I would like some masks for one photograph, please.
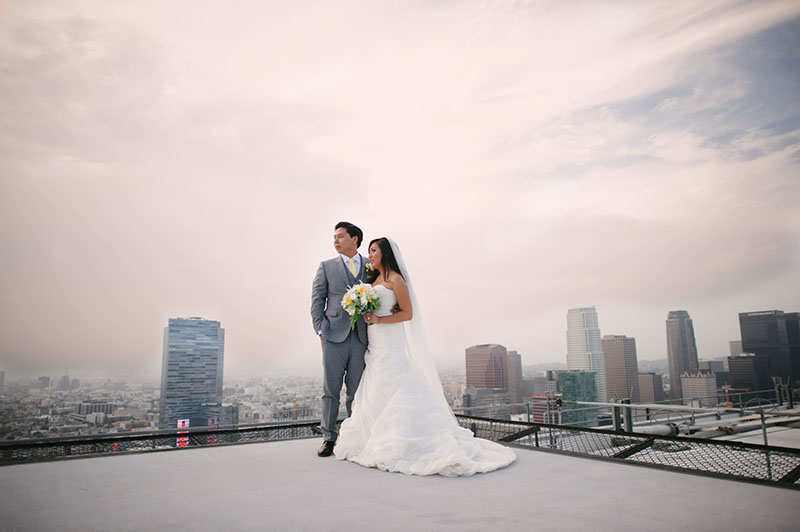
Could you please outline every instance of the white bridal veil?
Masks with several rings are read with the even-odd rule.
[[[430,388],[434,392],[434,396],[443,403],[446,410],[452,414],[443,392],[440,378],[428,345],[419,304],[407,266],[397,245],[392,239],[387,237],[398,264],[399,269],[407,284],[413,312],[411,320],[402,322],[406,341],[406,352],[410,365]]]

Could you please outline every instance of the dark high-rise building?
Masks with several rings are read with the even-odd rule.
[[[602,339],[602,349],[604,356],[607,400],[618,399],[629,399],[635,403],[640,402],[638,367],[635,340],[624,335],[604,335]]]
[[[5,371],[0,371],[0,391],[2,391],[4,387],[5,373]]]
[[[51,381],[50,377],[44,376],[40,376],[38,379],[40,386],[41,389],[48,389],[50,386]]]
[[[494,389],[502,388],[508,390],[508,353],[504,346],[497,344],[482,344],[466,348],[466,383],[467,387]]]
[[[779,310],[739,313],[739,321],[744,353],[765,354],[769,360],[770,377],[778,378],[785,383],[795,381],[800,375],[792,375],[792,364],[790,353],[785,314]]]
[[[170,319],[164,333],[164,337],[159,424],[161,428],[179,428],[214,425],[219,423],[222,399],[224,332],[219,322],[192,317],[187,319],[181,318]]]
[[[791,373],[793,379],[792,382],[797,382],[800,378],[800,312],[784,313],[787,333],[787,338],[789,346]]]
[[[656,403],[664,401],[664,397],[663,384],[661,375],[651,372],[639,373],[640,393],[640,401],[643,403]]]
[[[509,399],[511,403],[520,403],[524,402],[526,398],[523,394],[523,385],[521,355],[516,351],[512,350],[507,352],[507,370],[508,374],[507,378]],[[519,413],[525,409],[519,406],[511,408],[514,413]]]
[[[774,398],[773,390],[773,383],[769,373],[769,357],[765,354],[745,354],[736,356],[729,356],[728,361],[730,377],[730,384],[733,389],[730,400],[734,400],[734,396],[741,397],[743,402],[755,397],[761,397],[765,399]]]
[[[575,424],[581,426],[596,426],[598,411],[587,405],[566,404],[568,402],[597,402],[597,389],[595,381],[596,377],[595,372],[576,370],[558,371],[559,386],[564,403],[562,410],[563,414],[562,419],[562,424]]]
[[[686,310],[669,311],[666,323],[668,358],[670,372],[671,398],[676,399],[682,398],[681,376],[685,371],[694,372],[698,371],[698,357],[692,320]]]

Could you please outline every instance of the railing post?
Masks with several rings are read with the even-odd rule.
[[[792,410],[794,407],[792,393],[792,388],[791,384],[787,384],[786,386],[787,402],[788,409]]]
[[[613,429],[616,431],[620,431],[621,427],[621,423],[620,408],[619,406],[612,406],[612,415]]]
[[[632,433],[633,429],[632,408],[626,406],[624,413],[625,432]],[[623,399],[622,403],[627,405],[631,405],[631,401],[628,397],[627,399]]]
[[[764,445],[766,447],[768,446],[767,433],[765,422],[764,409],[763,411],[763,407],[760,412],[760,416],[761,420]],[[769,449],[766,449],[765,452],[766,463],[768,471],[768,479],[772,480],[771,458]]]

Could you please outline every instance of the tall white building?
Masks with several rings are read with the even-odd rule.
[[[569,370],[576,370],[591,371],[595,373],[595,381],[598,400],[602,401],[606,399],[606,384],[605,365],[597,310],[593,307],[588,307],[569,309],[567,317],[567,366]]]

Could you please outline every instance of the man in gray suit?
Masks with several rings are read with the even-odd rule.
[[[340,222],[335,226],[334,243],[338,256],[320,263],[312,285],[311,316],[315,332],[320,336],[323,354],[324,386],[321,426],[324,441],[317,454],[322,457],[331,456],[338,434],[337,425],[340,392],[344,381],[346,388],[346,406],[348,417],[351,413],[351,405],[365,366],[364,357],[367,346],[367,325],[361,318],[356,322],[355,329],[351,331],[350,316],[341,306],[341,300],[348,288],[361,281],[367,282],[366,273],[367,260],[356,251],[363,240],[363,232],[356,226],[347,222]]]

